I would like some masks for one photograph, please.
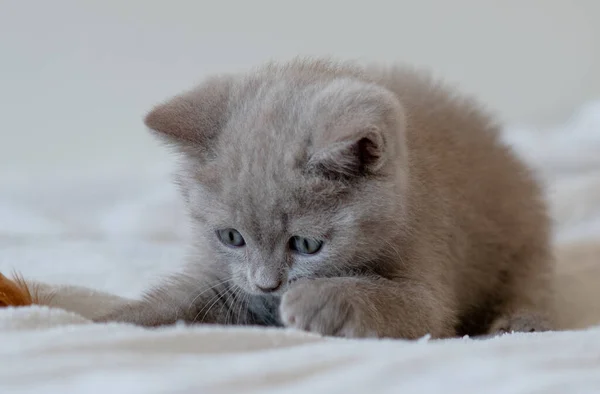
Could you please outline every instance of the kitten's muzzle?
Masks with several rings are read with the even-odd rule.
[[[278,290],[282,290],[287,282],[287,277],[286,273],[281,271],[280,267],[274,264],[269,265],[267,264],[260,264],[255,267],[251,267],[248,273],[247,280],[249,287],[255,292],[261,294],[268,294],[277,292]]]
[[[267,285],[261,284],[262,285],[256,284],[255,283],[256,288],[260,291],[264,293],[272,293],[278,290],[282,287],[283,281],[282,282],[281,280],[276,283],[271,284]]]

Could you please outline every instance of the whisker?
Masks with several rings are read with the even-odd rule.
[[[208,309],[203,316],[201,322],[200,320],[201,324],[210,310],[223,296],[223,293],[218,292],[217,291],[215,296],[214,296],[209,300],[207,302],[202,309],[200,309],[193,320],[193,323],[197,321],[199,315],[208,307]]]
[[[194,298],[189,304],[188,311],[191,310],[191,309],[198,298],[207,292],[215,289],[216,287],[221,286],[233,280],[234,279],[230,278],[222,281],[220,281],[207,288],[202,287],[201,290]]]
[[[231,287],[226,289],[227,294],[222,306],[221,307],[219,311],[219,316],[223,310],[223,308],[226,308],[226,313],[224,321],[224,324],[227,325],[229,324],[229,318],[232,308],[231,304],[232,305],[235,301],[235,297],[237,290],[234,286],[233,290]]]
[[[243,323],[242,322],[242,315],[243,309],[247,309],[249,307],[246,303],[249,298],[249,294],[244,291],[240,287],[240,291],[242,295],[242,298],[239,303],[238,315],[236,324],[243,324],[247,324],[247,317],[245,318]]]

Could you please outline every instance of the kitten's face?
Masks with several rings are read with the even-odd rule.
[[[391,219],[398,215],[393,189],[383,181],[373,181],[351,187],[334,181],[308,177],[290,170],[285,178],[275,177],[265,172],[252,173],[243,171],[233,178],[225,171],[216,171],[221,174],[218,186],[195,182],[188,185],[189,204],[196,222],[197,236],[202,238],[202,248],[209,248],[216,264],[227,270],[231,275],[234,283],[250,293],[270,293],[279,294],[284,291],[290,282],[300,278],[349,275],[353,269],[360,269],[386,254],[394,251],[394,246],[389,244]]]
[[[206,255],[230,274],[235,284],[250,293],[282,293],[291,281],[305,277],[342,276],[376,263],[386,253],[395,253],[395,246],[390,243],[401,219],[401,205],[406,175],[403,116],[400,105],[391,93],[379,87],[315,64],[315,70],[305,66],[297,68],[271,69],[245,77],[215,80],[154,110],[147,118],[147,125],[174,140],[185,153],[185,164],[181,173],[182,189],[196,223],[198,242]]]

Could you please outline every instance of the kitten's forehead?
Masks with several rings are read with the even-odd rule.
[[[311,100],[319,89],[319,85],[305,85],[299,86],[287,78],[277,79],[270,78],[259,82],[253,81],[242,81],[232,92],[230,111],[231,115],[223,131],[224,137],[242,139],[246,141],[243,151],[248,153],[248,148],[256,147],[261,151],[270,148],[272,154],[285,154],[291,151],[304,149],[310,138],[311,121],[314,117],[311,110]],[[277,151],[272,148],[285,147],[286,149]]]
[[[268,184],[286,189],[297,183],[312,146],[312,131],[310,101],[319,87],[307,85],[294,87],[293,80],[271,78],[263,80],[242,80],[234,88],[231,94],[229,117],[221,133],[215,165],[221,168],[221,175],[224,181],[234,182],[241,186],[245,184],[251,185]]]
[[[328,218],[335,213],[344,189],[334,187],[331,183],[315,178],[309,179],[301,177],[279,178],[264,174],[258,175],[249,171],[242,171],[236,174],[230,171],[213,173],[223,175],[217,176],[208,184],[204,178],[199,185],[192,186],[194,190],[192,201],[193,209],[200,209],[203,216],[215,225],[224,226],[231,226],[245,231],[246,235],[251,234],[256,242],[265,242],[265,248],[270,243],[291,232],[296,232],[300,229],[320,232],[328,229],[332,224]]]
[[[194,205],[203,209],[207,213],[206,206],[210,207],[209,211],[215,211],[211,215],[216,219],[231,220],[231,226],[243,226],[254,234],[261,234],[268,238],[290,231],[290,226],[325,228],[331,223],[321,221],[323,213],[332,214],[347,194],[347,187],[315,176],[308,176],[299,169],[270,167],[266,165],[267,171],[261,170],[250,162],[245,165],[234,165],[233,163],[243,163],[242,156],[229,157],[229,162],[223,161],[208,168],[202,168],[197,179],[201,184],[195,187],[201,192],[194,201]]]

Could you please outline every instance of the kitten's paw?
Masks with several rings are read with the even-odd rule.
[[[489,333],[493,335],[515,332],[543,332],[553,330],[550,321],[540,314],[532,312],[521,312],[515,314],[504,316],[495,321],[491,327]]]
[[[280,316],[284,326],[294,328],[328,336],[356,337],[365,335],[361,322],[361,314],[356,305],[352,303],[352,299],[348,293],[348,286],[344,287],[344,281],[339,279],[316,279],[312,280],[299,280],[283,295],[280,307]]]

